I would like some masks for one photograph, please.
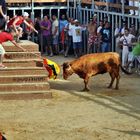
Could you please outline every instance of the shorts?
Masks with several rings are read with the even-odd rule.
[[[44,47],[49,46],[51,45],[51,36],[49,35],[47,36],[43,36],[43,46],[46,46]]]
[[[5,54],[5,50],[1,44],[0,45],[0,55],[4,55]]]
[[[53,45],[58,45],[58,35],[55,35],[53,38]]]
[[[74,49],[79,48],[83,47],[82,46],[82,42],[73,42],[73,47]]]

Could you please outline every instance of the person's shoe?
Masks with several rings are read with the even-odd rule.
[[[53,57],[53,54],[48,55],[51,57]]]
[[[129,74],[130,73],[132,73],[132,68],[130,66],[128,69]]]
[[[0,67],[0,69],[4,69],[7,68],[5,65],[1,64]]]

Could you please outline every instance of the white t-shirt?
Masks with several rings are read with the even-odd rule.
[[[120,41],[123,42],[123,46],[127,46],[127,44],[131,44],[132,43],[132,39],[136,38],[135,37],[134,35],[130,34],[127,36],[125,36],[125,35],[120,38]]]
[[[74,43],[81,42],[82,42],[82,31],[86,29],[87,28],[84,28],[80,26],[73,26],[71,29],[72,36],[73,40]]]
[[[55,28],[59,26],[59,23],[57,19],[54,21],[53,20],[52,27],[52,34],[54,34]],[[60,34],[58,32],[58,31],[58,29],[56,35]]]
[[[101,33],[100,32],[102,28],[102,26],[99,26],[97,29],[97,33]]]
[[[72,29],[74,25],[71,24],[71,23],[67,23],[69,24],[65,26],[68,26],[68,35],[71,36],[72,36]]]

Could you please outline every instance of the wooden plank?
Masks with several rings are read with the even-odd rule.
[[[107,6],[108,5],[110,7],[115,8],[122,9],[122,5],[120,4],[116,4],[112,3],[102,2],[94,1],[94,4],[97,6]],[[133,10],[137,10],[140,8],[133,6],[126,6],[126,4],[124,8],[128,10],[131,10],[129,9]],[[92,4],[92,0],[82,0],[82,3],[88,4]],[[138,0],[134,0],[136,1]]]
[[[38,2],[40,3],[45,2],[43,3],[48,2],[66,2],[68,0],[33,0],[33,3],[34,2]],[[16,0],[7,0],[6,3],[31,3],[32,1],[32,0],[26,0],[22,1]]]

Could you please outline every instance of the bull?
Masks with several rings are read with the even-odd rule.
[[[115,89],[119,89],[120,71],[120,67],[122,71],[127,74],[131,74],[128,72],[122,67],[119,54],[117,53],[112,52],[108,52],[106,53],[101,53],[89,54],[82,56],[81,57],[70,62],[67,62],[63,63],[63,77],[65,80],[74,73],[78,75],[80,78],[84,79],[84,82],[85,86],[83,90],[84,91],[89,91],[88,82],[89,82],[89,78],[95,75],[99,74],[103,74],[107,72],[110,74],[111,80],[110,84],[109,84],[108,88],[111,88],[113,84],[115,79],[116,79],[116,82]]]

